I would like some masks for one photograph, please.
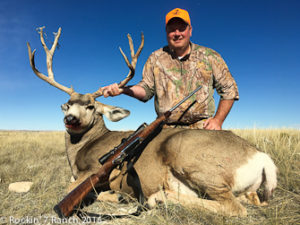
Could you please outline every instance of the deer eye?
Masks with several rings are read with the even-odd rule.
[[[93,110],[95,108],[94,105],[88,105],[86,108],[86,109],[91,110]]]

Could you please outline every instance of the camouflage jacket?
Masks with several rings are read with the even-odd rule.
[[[214,50],[191,43],[191,53],[179,60],[173,53],[168,46],[160,49],[152,53],[145,64],[143,71],[143,80],[137,84],[145,89],[146,93],[145,102],[155,95],[155,109],[157,114],[160,115],[168,110],[195,89],[199,85],[203,85],[200,90],[173,112],[168,122],[175,123],[192,124],[205,118],[213,116],[215,111],[215,104],[213,96],[215,87],[221,99],[230,99],[239,100],[238,89],[236,83],[231,74],[226,64],[220,55]]]

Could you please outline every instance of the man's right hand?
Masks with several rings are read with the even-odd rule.
[[[103,87],[100,89],[103,93],[103,95],[105,98],[109,96],[116,96],[122,94],[124,90],[122,89],[124,88],[119,88],[118,84],[116,83]]]

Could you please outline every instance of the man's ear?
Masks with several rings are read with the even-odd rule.
[[[97,101],[95,102],[95,106],[97,113],[99,113],[105,116],[110,120],[114,122],[116,122],[130,115],[130,111],[127,110],[122,108],[108,105],[106,105]]]

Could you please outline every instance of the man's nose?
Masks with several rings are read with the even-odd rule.
[[[176,29],[174,32],[175,35],[180,35],[182,33],[178,30],[180,29]]]

